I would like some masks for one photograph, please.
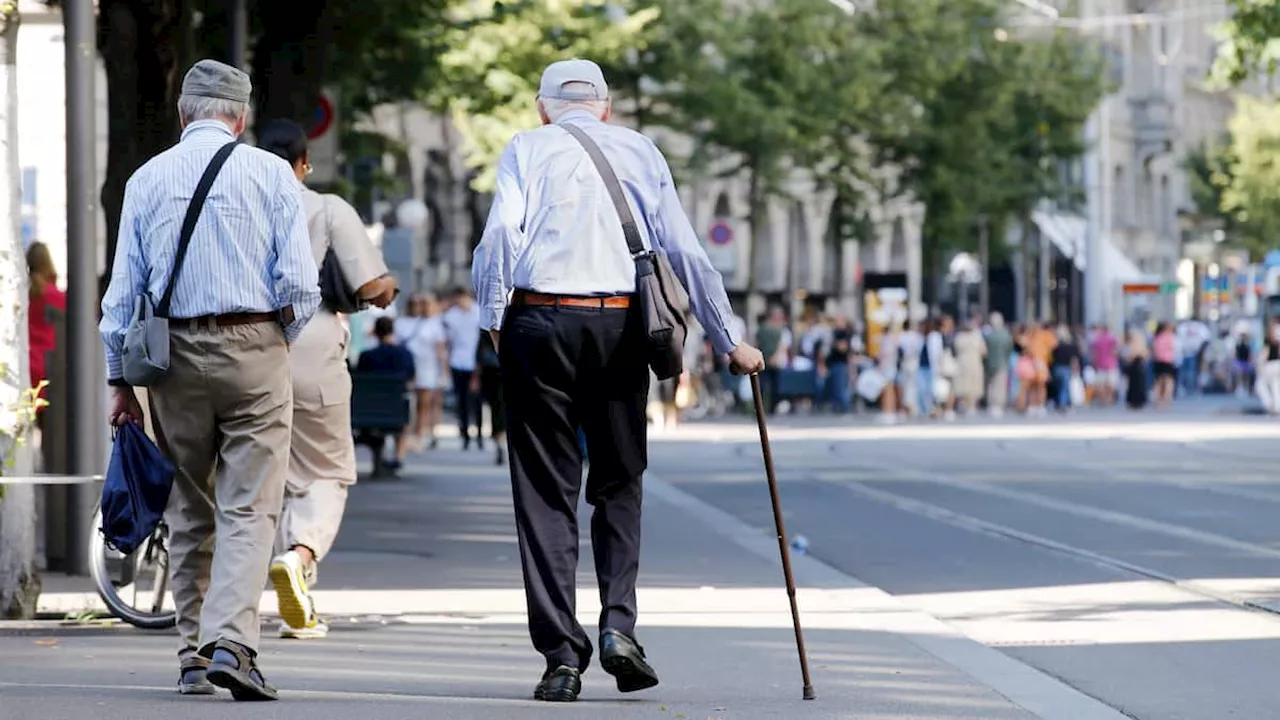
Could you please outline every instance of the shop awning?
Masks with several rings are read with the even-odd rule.
[[[1033,211],[1032,219],[1040,230],[1059,250],[1065,257],[1070,258],[1079,270],[1084,271],[1087,264],[1086,250],[1087,244],[1087,221],[1078,215]],[[1142,282],[1151,280],[1154,276],[1144,272],[1122,252],[1107,240],[1103,245],[1102,259],[1105,274],[1110,282]]]

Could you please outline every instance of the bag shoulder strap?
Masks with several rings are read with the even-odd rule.
[[[218,150],[201,177],[186,213],[179,237],[173,267],[164,294],[155,312],[156,316],[167,318],[169,315],[172,297],[177,278],[180,274],[195,227],[213,183],[225,162],[238,145],[238,141],[231,141]]]
[[[633,257],[638,257],[646,253],[638,228],[620,183],[611,165],[604,156],[599,147],[582,129],[566,122],[562,127],[579,142],[587,152],[605,184],[619,217],[628,246]]]
[[[333,235],[332,212],[332,195],[328,194],[321,195],[323,212],[324,214],[326,234],[326,246],[328,250],[333,250]]]

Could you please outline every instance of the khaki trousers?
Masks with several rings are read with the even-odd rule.
[[[291,428],[292,389],[289,373],[289,350],[281,328],[272,322],[215,329],[195,328],[176,321],[171,326],[171,360],[168,375],[148,393],[157,442],[178,469],[166,514],[169,529],[171,586],[177,611],[177,626],[182,644],[179,655],[183,663],[194,661],[198,651],[222,639],[234,641],[256,651],[260,635],[259,604],[265,583],[284,492]]]
[[[310,549],[318,562],[326,556],[334,543],[341,524],[349,487],[358,478],[350,416],[351,379],[346,360],[347,332],[336,317],[322,310],[313,317],[295,344],[290,357],[290,368],[293,387],[293,421],[284,505],[279,526],[276,551],[282,552],[296,546],[304,546]],[[316,582],[315,563],[305,569],[308,586]]]
[[[988,385],[987,400],[987,405],[988,409],[997,409],[1001,411],[1007,408],[1008,400],[1008,370],[1003,368],[992,374]]]

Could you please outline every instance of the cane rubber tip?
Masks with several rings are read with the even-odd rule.
[[[805,686],[803,690],[803,699],[807,701],[816,699],[816,694],[812,686]]]

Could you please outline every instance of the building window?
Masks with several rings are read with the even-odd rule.
[[[733,217],[729,198],[726,192],[721,192],[717,197],[714,208],[714,217],[718,219],[725,219]]]
[[[25,206],[35,206],[37,203],[37,168],[33,167],[24,167],[21,172],[21,204]]]
[[[1167,234],[1171,232],[1172,228],[1172,222],[1173,210],[1171,205],[1170,182],[1168,175],[1162,175],[1160,181],[1160,189],[1158,226],[1162,233]]]
[[[1113,224],[1117,226],[1125,226],[1129,224],[1129,201],[1130,193],[1123,164],[1117,164],[1114,170],[1114,178],[1111,190]]]

